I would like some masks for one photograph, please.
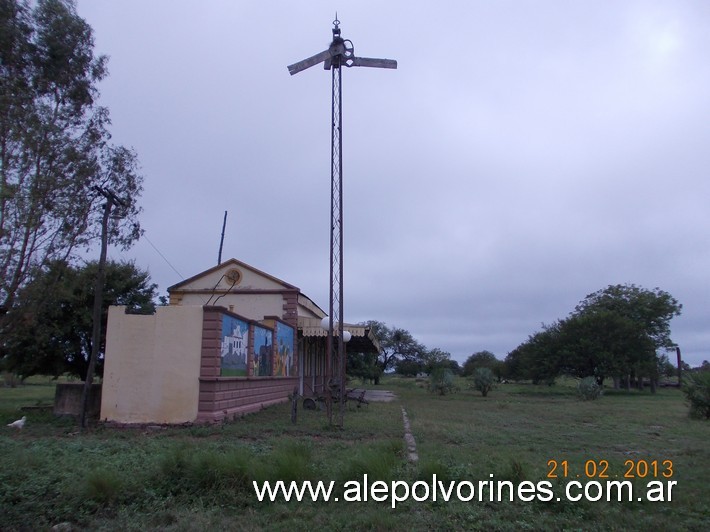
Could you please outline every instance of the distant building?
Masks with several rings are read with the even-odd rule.
[[[109,312],[102,397],[101,419],[122,423],[174,423],[214,421],[235,416],[286,400],[296,388],[301,395],[308,396],[322,392],[327,379],[325,357],[327,331],[319,325],[326,313],[296,287],[235,259],[231,259],[168,288],[171,305],[158,308],[154,316],[127,315],[122,307],[110,307]],[[369,330],[364,326],[344,325],[353,337],[347,346],[350,352],[377,352],[380,348]]]

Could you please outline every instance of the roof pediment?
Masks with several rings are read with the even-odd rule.
[[[177,292],[197,292],[234,289],[241,290],[269,291],[278,290],[299,290],[297,287],[253,267],[236,259],[232,258],[222,263],[171,286],[166,290],[170,293]]]

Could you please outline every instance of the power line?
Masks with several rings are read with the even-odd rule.
[[[173,271],[179,275],[181,279],[185,279],[183,275],[173,266],[161,252],[144,233],[142,236],[153,248],[167,264],[171,267]]]

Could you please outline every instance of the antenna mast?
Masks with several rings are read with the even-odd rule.
[[[224,241],[226,223],[227,217],[227,212],[229,212],[225,210],[222,229],[219,249],[218,256],[218,265],[221,264],[222,260],[223,241]]]

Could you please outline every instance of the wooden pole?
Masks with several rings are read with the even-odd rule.
[[[107,251],[108,237],[108,224],[110,212],[113,206],[114,197],[110,194],[106,194],[108,200],[104,205],[104,211],[102,223],[101,249],[95,288],[93,308],[93,313],[92,344],[90,357],[82,395],[80,418],[80,425],[82,429],[88,427],[87,413],[89,397],[94,375],[96,363],[100,349],[103,293],[105,278],[105,267]]]

